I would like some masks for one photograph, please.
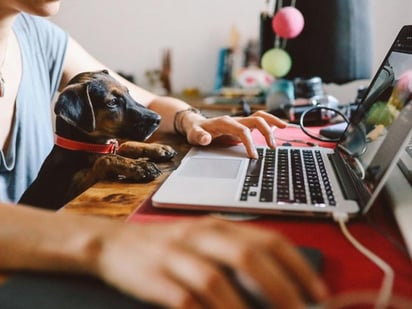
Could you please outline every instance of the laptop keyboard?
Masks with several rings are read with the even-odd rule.
[[[319,150],[291,149],[286,149],[282,148],[277,150],[264,148],[257,148],[259,158],[250,160],[248,168],[241,193],[240,200],[246,201],[251,197],[258,197],[259,202],[277,202],[320,205],[328,204],[334,206],[336,203],[333,192],[323,159]],[[276,185],[276,195],[273,193]]]

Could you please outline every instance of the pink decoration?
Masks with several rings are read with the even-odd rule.
[[[239,71],[236,78],[237,82],[241,87],[246,88],[261,88],[265,89],[270,87],[274,79],[270,74],[263,70],[258,68],[250,67],[252,68],[244,68]]]
[[[410,91],[408,92],[412,93],[412,70],[408,70],[401,75],[397,84],[397,87],[401,90],[406,91]]]
[[[284,7],[279,10],[275,15],[272,20],[272,28],[276,34],[283,38],[289,39],[294,38],[300,34],[303,29],[304,25],[304,20],[303,16],[299,10],[294,7],[288,6],[289,7]]]

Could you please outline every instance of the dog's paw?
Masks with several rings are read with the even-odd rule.
[[[170,146],[161,144],[153,143],[145,143],[139,142],[130,141],[122,143],[119,147],[118,152],[119,155],[130,158],[143,158],[145,157],[157,162],[161,162],[168,161],[172,159],[176,156],[177,152]]]
[[[159,176],[161,175],[161,171],[157,166],[155,163],[149,161],[143,160],[136,160],[127,168],[129,168],[129,172],[123,174],[127,174],[125,179],[138,182],[148,182],[153,180]]]
[[[132,159],[116,155],[105,155],[98,158],[95,162],[90,175],[95,181],[110,179],[115,179],[136,182],[148,182],[154,179],[160,175],[161,171],[156,164],[145,159]]]

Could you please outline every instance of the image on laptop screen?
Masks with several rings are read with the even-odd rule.
[[[399,150],[399,146],[404,142],[411,130],[412,103],[412,36],[407,36],[401,31],[391,50],[386,57],[370,87],[364,100],[360,105],[344,135],[340,144],[342,155],[350,162],[352,167],[362,179],[368,192],[372,194],[384,176]]]

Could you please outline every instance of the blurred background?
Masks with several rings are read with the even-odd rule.
[[[138,84],[147,87],[149,81],[147,72],[161,69],[166,49],[170,51],[170,81],[174,93],[178,93],[187,88],[197,88],[203,93],[211,92],[214,87],[220,49],[234,44],[234,40],[242,51],[250,41],[259,41],[259,16],[266,7],[264,0],[149,0],[124,0],[112,1],[90,0],[71,0],[62,2],[61,11],[52,20],[65,29],[78,41],[97,58],[111,68],[133,76]],[[373,72],[377,68],[401,26],[412,22],[412,0],[374,0],[370,2],[372,58]]]

